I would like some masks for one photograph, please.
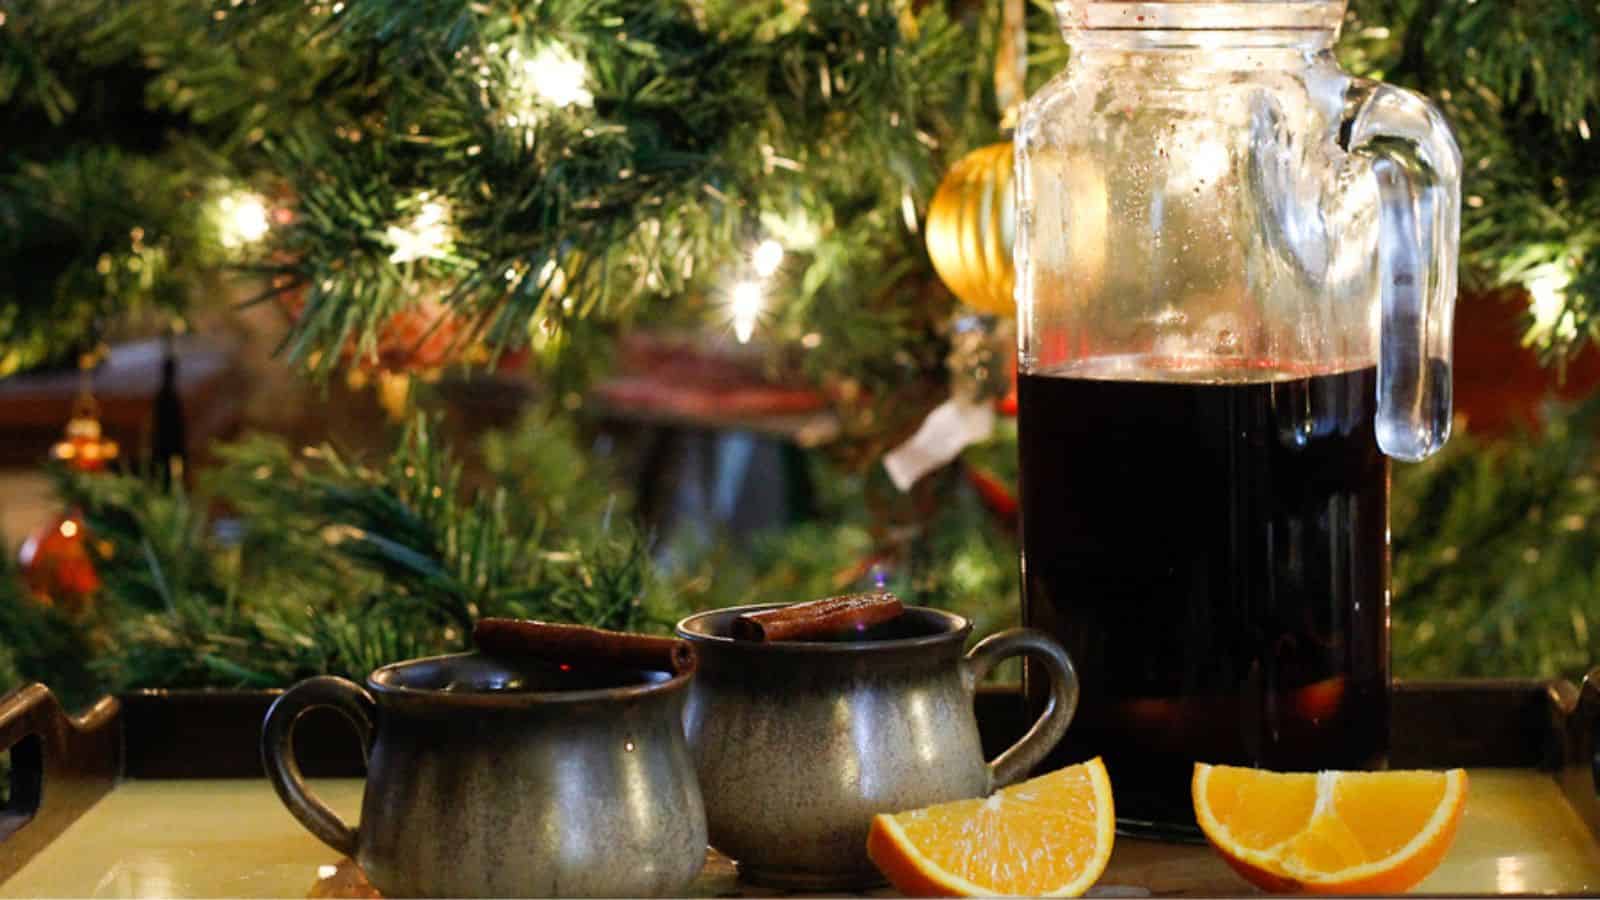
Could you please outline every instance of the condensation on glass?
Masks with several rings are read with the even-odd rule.
[[[1062,637],[1085,673],[1078,746],[1107,751],[1112,770],[1177,772],[1197,758],[1294,768],[1376,764],[1387,725],[1388,458],[1420,460],[1444,444],[1451,425],[1450,329],[1456,288],[1460,159],[1451,131],[1435,107],[1418,94],[1343,73],[1331,53],[1344,13],[1344,2],[1107,2],[1063,0],[1055,6],[1071,55],[1068,67],[1027,102],[1017,127],[1017,281],[1025,616]],[[1185,817],[1186,792],[1166,811],[1163,796],[1182,787],[1175,777],[1151,791],[1150,820]]]
[[[1160,356],[1170,368],[1206,368],[1218,360],[1247,360],[1326,370],[1375,361],[1379,370],[1378,435],[1387,455],[1418,460],[1442,445],[1450,428],[1450,326],[1456,284],[1460,159],[1452,133],[1435,108],[1417,93],[1344,74],[1331,54],[1344,2],[1104,2],[1064,0],[1056,8],[1073,55],[1069,68],[1029,101],[1017,132],[1019,221],[1016,257],[1023,372],[1094,363],[1138,370],[1143,357]]]

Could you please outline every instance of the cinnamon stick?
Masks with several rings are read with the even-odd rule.
[[[741,640],[766,641],[815,640],[860,630],[895,619],[903,613],[903,604],[894,594],[887,592],[873,592],[828,598],[737,616],[732,624],[732,636]]]
[[[597,668],[603,667],[663,671],[682,674],[695,668],[695,652],[688,642],[676,639],[612,631],[588,627],[509,618],[483,618],[476,623],[473,634],[476,645],[486,653],[505,656],[534,656],[554,662]]]

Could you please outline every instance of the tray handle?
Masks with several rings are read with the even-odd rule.
[[[1562,743],[1557,776],[1566,797],[1582,818],[1596,840],[1600,842],[1600,666],[1589,672],[1579,687],[1563,680],[1551,684],[1550,696]]]
[[[70,717],[47,686],[32,682],[0,698],[0,752],[10,751],[9,799],[0,814],[0,882],[8,878],[110,790],[121,770],[120,704],[114,697],[103,697],[80,716]]]
[[[1600,803],[1600,667],[1590,671],[1584,680],[1579,698],[1575,721],[1578,726],[1576,737],[1578,743],[1579,761],[1589,775],[1590,797]]]

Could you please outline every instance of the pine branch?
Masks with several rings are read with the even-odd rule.
[[[11,285],[1,322],[12,369],[59,354],[108,317],[141,301],[181,310],[184,289],[222,263],[199,251],[198,210],[161,199],[190,196],[213,174],[251,173],[292,186],[299,215],[262,263],[306,294],[287,355],[327,373],[350,348],[366,353],[389,316],[437,295],[467,324],[462,338],[509,347],[581,329],[578,321],[692,314],[715,323],[726,286],[743,277],[744,252],[764,234],[784,233],[793,261],[772,285],[773,337],[785,343],[808,337],[816,369],[884,385],[932,370],[883,366],[880,346],[926,337],[948,306],[907,285],[933,281],[917,235],[906,230],[903,209],[921,210],[939,173],[963,150],[996,136],[990,75],[997,17],[985,6],[950,22],[940,5],[822,0],[803,7],[781,2],[588,0],[328,4],[259,0],[222,9],[195,0],[151,0],[137,5],[16,3],[0,33],[0,102],[12,125],[54,155],[67,139],[79,147],[66,158],[106,161],[78,180],[59,170],[15,182],[0,217],[0,247]],[[1353,72],[1393,79],[1434,95],[1456,121],[1469,162],[1466,261],[1482,283],[1559,285],[1536,338],[1556,356],[1596,330],[1600,185],[1586,133],[1600,97],[1600,11],[1582,1],[1358,0],[1340,52]],[[449,203],[455,240],[434,257],[397,262],[391,232],[416,212],[421,192]],[[583,103],[542,99],[525,66],[554,47],[585,68]],[[1065,61],[1053,18],[1041,4],[1029,16],[1034,84]],[[107,118],[94,86],[129,83],[144,93],[147,122]],[[52,213],[106,207],[101,232],[58,231],[54,255],[21,237],[49,235]],[[130,279],[126,234],[138,226],[160,253]],[[43,160],[28,144],[0,164],[0,176]],[[142,141],[135,152],[111,155],[125,137]]]
[[[544,534],[553,539],[579,538],[629,520],[635,504],[615,461],[604,456],[594,444],[586,443],[575,419],[562,408],[539,407],[527,412],[511,427],[485,433],[477,449],[482,457],[488,480],[501,488],[516,501],[509,504],[507,514],[520,528],[539,523]]]
[[[1421,465],[1397,467],[1393,505],[1394,561],[1394,656],[1396,673],[1411,677],[1510,676],[1581,676],[1600,656],[1600,635],[1591,635],[1590,622],[1600,621],[1600,531],[1594,526],[1600,511],[1600,457],[1594,439],[1600,419],[1600,399],[1592,399],[1571,410],[1554,410],[1543,438],[1486,444],[1466,435],[1455,436],[1442,454]]]
[[[366,114],[278,132],[263,145],[275,169],[292,177],[301,217],[281,242],[308,294],[289,355],[331,366],[339,357],[317,351],[367,340],[389,315],[418,301],[417,284],[445,284],[445,301],[473,326],[471,334],[501,344],[523,343],[534,328],[558,332],[575,317],[626,318],[656,298],[676,297],[737,260],[765,217],[787,221],[845,212],[837,247],[863,247],[856,230],[880,233],[897,222],[906,199],[925,202],[940,167],[922,129],[948,134],[949,89],[969,71],[958,31],[935,10],[922,15],[911,38],[895,4],[818,3],[790,28],[743,5],[712,4],[700,21],[689,5],[547,2],[530,12],[512,4],[362,4],[328,20],[315,34],[319,50],[368,61]],[[588,61],[594,108],[529,107],[518,64],[556,42]],[[416,263],[394,264],[387,228],[405,221],[417,196],[424,192],[448,202],[456,234],[449,251]],[[308,28],[302,5],[258,1],[229,14],[230,26],[254,32]],[[809,280],[851,291],[876,259],[846,252]],[[353,83],[329,100],[335,110],[354,110]]]
[[[0,694],[32,681],[43,681],[51,687],[65,706],[74,709],[87,705],[98,697],[97,684],[87,664],[94,646],[90,623],[73,621],[54,609],[42,605],[27,593],[9,553],[0,558]]]
[[[1464,156],[1463,263],[1467,282],[1482,287],[1532,285],[1535,296],[1528,337],[1552,362],[1562,360],[1600,333],[1600,165],[1591,138],[1593,127],[1600,126],[1600,73],[1592,63],[1600,56],[1600,8],[1575,0],[1507,0],[1491,4],[1460,0],[1356,0],[1341,52],[1344,63],[1354,73],[1391,80],[1424,92],[1440,104],[1455,128]]]
[[[506,490],[472,491],[462,485],[462,466],[440,445],[433,428],[420,418],[402,433],[396,450],[379,468],[362,465],[325,446],[294,455],[279,442],[256,437],[221,449],[223,463],[196,497],[127,475],[58,473],[63,497],[84,512],[90,538],[105,551],[96,562],[102,586],[95,621],[107,637],[84,650],[76,631],[25,602],[0,603],[0,648],[9,647],[20,674],[77,689],[89,681],[85,661],[107,689],[143,686],[275,686],[324,671],[359,676],[385,661],[463,649],[479,615],[512,615],[627,629],[662,629],[677,609],[655,580],[645,540],[621,519],[606,527],[545,530],[540,513],[511,514]],[[597,501],[595,485],[552,479],[528,487],[531,509],[569,509]],[[577,459],[570,430],[522,436],[523,447],[541,444],[547,460]],[[236,527],[218,529],[206,513],[217,505],[241,515]],[[15,577],[0,582],[15,590]]]

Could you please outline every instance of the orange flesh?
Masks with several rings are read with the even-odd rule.
[[[1275,773],[1240,768],[1200,766],[1196,773],[1196,813],[1212,843],[1236,869],[1259,885],[1280,889],[1297,885],[1310,890],[1367,888],[1403,889],[1425,877],[1444,857],[1465,799],[1465,774],[1460,772],[1321,773],[1317,774]]]
[[[1115,815],[1110,808],[1109,784],[1097,759],[1006,788],[987,798],[958,801],[875,819],[868,851],[889,879],[901,890],[915,894],[1000,893],[1030,895],[1080,893],[1094,883],[1109,857]]]

